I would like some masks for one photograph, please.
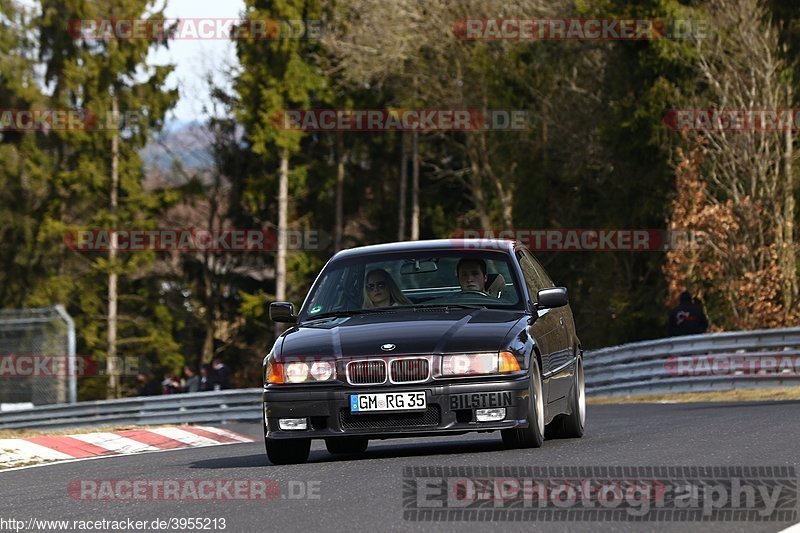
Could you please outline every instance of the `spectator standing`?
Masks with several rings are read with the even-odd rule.
[[[698,300],[693,300],[690,291],[683,291],[680,296],[680,300],[679,305],[670,310],[668,321],[668,336],[679,336],[705,333],[708,328],[708,321],[701,305]]]
[[[200,378],[195,371],[194,367],[188,365],[184,367],[184,374],[186,378],[183,387],[183,391],[188,393],[197,392],[200,390]]]
[[[227,366],[223,363],[219,357],[215,357],[212,363],[213,377],[212,381],[214,390],[224,390],[230,388],[230,372]]]
[[[180,392],[181,388],[180,383],[177,381],[172,373],[167,373],[161,383],[162,393],[165,394],[174,394]]]
[[[137,392],[138,396],[153,396],[162,394],[158,383],[149,372],[144,371],[137,374],[136,379],[138,385]]]
[[[200,367],[199,391],[207,391],[214,390],[214,386],[212,380],[212,372],[211,365],[205,364]]]

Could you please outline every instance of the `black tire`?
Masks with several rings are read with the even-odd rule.
[[[330,454],[357,454],[364,453],[368,447],[368,439],[356,437],[340,437],[338,438],[329,438],[325,439],[326,448]]]
[[[576,367],[574,375],[574,379],[569,398],[568,403],[570,414],[564,414],[560,415],[550,424],[546,427],[546,436],[548,439],[553,438],[580,438],[584,433],[586,405],[585,402],[585,387],[582,357],[577,357]]]
[[[519,447],[519,442],[516,429],[505,429],[501,431],[502,440],[505,446],[510,449],[517,448]]]
[[[537,448],[541,447],[544,441],[544,400],[542,394],[542,383],[539,368],[535,359],[532,359],[531,375],[529,388],[528,411],[528,427],[515,429],[501,430],[503,441],[507,447],[528,448]]]
[[[265,438],[266,453],[269,461],[275,465],[279,465],[303,463],[307,461],[310,453],[311,439],[273,439]]]

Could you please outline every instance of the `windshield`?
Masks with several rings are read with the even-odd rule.
[[[416,251],[407,253],[368,255],[337,261],[326,266],[317,282],[313,286],[299,317],[301,321],[337,314],[344,315],[366,313],[393,308],[414,308],[448,306],[522,309],[523,305],[517,277],[507,255],[501,252],[483,251]]]

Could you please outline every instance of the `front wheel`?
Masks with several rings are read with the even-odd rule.
[[[280,465],[302,463],[306,462],[310,453],[311,439],[275,439],[265,438],[266,453],[269,461],[275,465]]]
[[[508,447],[531,448],[537,448],[541,447],[544,441],[544,434],[545,430],[544,419],[544,405],[542,393],[542,382],[538,364],[535,358],[531,358],[531,372],[529,388],[528,409],[528,427],[515,429],[502,430],[501,433],[504,444]]]

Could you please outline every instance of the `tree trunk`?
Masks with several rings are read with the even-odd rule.
[[[542,120],[541,133],[542,137],[541,140],[541,154],[542,164],[545,168],[549,163],[549,158],[548,160],[549,151],[548,147],[549,137],[548,124],[546,120]]]
[[[277,256],[276,263],[276,301],[285,301],[286,297],[286,267],[287,245],[288,197],[289,161],[289,155],[288,150],[283,150],[281,154],[280,169],[279,175],[278,220]],[[276,336],[283,332],[284,326],[280,323],[276,323],[275,328]]]
[[[407,136],[406,131],[401,131],[401,157],[400,174],[399,197],[398,220],[398,241],[405,241],[406,229],[406,216],[407,176],[408,159]]]
[[[108,376],[107,393],[107,398],[116,398],[120,397],[119,376],[120,370],[117,364],[117,325],[118,303],[118,275],[116,271],[116,261],[118,241],[116,231],[119,181],[118,169],[119,163],[119,128],[114,128],[111,141],[111,183],[109,209],[112,225],[109,251],[108,255],[110,271],[108,277],[107,347],[107,372]],[[114,124],[119,124],[119,112],[116,91],[112,96],[111,101]]]
[[[797,268],[793,230],[795,215],[795,191],[793,167],[793,136],[790,128],[785,128],[785,141],[783,161],[785,186],[783,197],[783,227],[777,230],[783,233],[781,241],[782,246],[779,251],[784,282],[783,289],[784,308],[789,311],[798,298],[798,285]],[[791,109],[791,89],[787,87],[787,109]]]
[[[214,268],[216,264],[214,252],[207,250],[203,252],[202,288],[203,292],[203,300],[206,311],[204,319],[205,325],[205,335],[202,348],[201,359],[201,364],[207,364],[212,362],[214,355],[215,322],[217,306],[215,300],[215,278]],[[216,224],[217,215],[219,208],[218,196],[220,191],[220,173],[215,173],[215,179],[213,191],[209,198],[209,213],[207,221],[207,228],[212,231],[222,224]]]
[[[504,227],[503,229],[513,229],[513,204],[512,183],[507,187],[503,184],[503,180],[499,178],[494,172],[490,162],[490,157],[485,132],[478,132],[481,166],[485,175],[491,180],[495,187],[501,207],[501,215]]]
[[[334,241],[334,251],[337,252],[342,249],[343,229],[343,188],[345,176],[345,167],[347,156],[345,152],[343,136],[343,132],[337,132],[336,138],[337,166],[337,176],[335,194],[335,218]]]
[[[212,362],[214,354],[214,311],[212,305],[207,305],[205,320],[205,335],[202,348],[201,361],[202,364],[208,364]],[[206,299],[208,299],[209,293],[206,294]]]
[[[418,131],[414,130],[412,134],[412,205],[411,228],[411,241],[419,240],[419,217],[420,213],[419,198],[419,136]]]
[[[480,223],[480,229],[481,233],[492,230],[491,219],[488,212],[487,202],[484,193],[482,176],[483,174],[476,141],[476,134],[472,133],[468,133],[466,143],[467,153],[470,163],[469,185],[470,189],[470,195],[477,211]]]

